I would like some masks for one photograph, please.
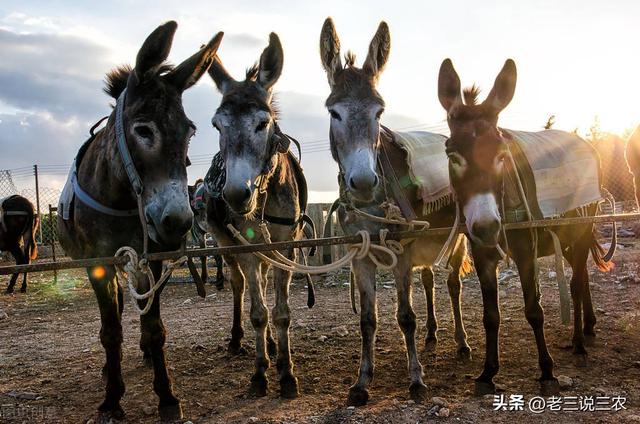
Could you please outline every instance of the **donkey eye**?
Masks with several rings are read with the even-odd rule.
[[[140,137],[145,139],[152,140],[154,135],[153,131],[149,126],[145,125],[137,125],[134,129],[136,135]]]
[[[339,113],[332,109],[330,109],[329,112],[332,118],[337,120],[339,121],[343,120],[342,119]]]
[[[257,133],[262,131],[267,128],[269,121],[265,120],[263,121],[261,121],[256,127],[255,132]]]
[[[384,109],[380,109],[376,114],[376,120],[380,120],[382,113],[383,115]]]

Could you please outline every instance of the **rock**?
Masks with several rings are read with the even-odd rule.
[[[567,376],[563,375],[561,375],[557,376],[561,391],[562,390],[566,390],[572,387],[574,382],[573,383],[573,379]]]
[[[557,273],[554,271],[549,271],[548,276],[549,279],[555,279],[557,277]]]
[[[408,400],[407,403],[407,405],[414,405],[415,403],[415,401],[413,400]]]
[[[182,424],[193,424],[193,422],[191,421],[186,421]]]
[[[156,413],[156,409],[155,407],[150,405],[147,405],[142,408],[144,414],[148,416],[154,415]]]
[[[447,401],[444,398],[440,397],[432,397],[431,401],[436,405],[440,406],[441,407],[447,407],[448,405]]]
[[[428,410],[427,415],[430,416],[436,415],[440,408],[440,406],[436,405],[433,406],[433,407]]]
[[[321,342],[327,342],[325,341],[329,338],[325,335],[322,335],[318,337],[318,340]]]
[[[183,304],[181,305],[187,305],[192,303],[192,300],[189,298],[187,299],[181,303]]]
[[[8,316],[6,312],[2,309],[0,309],[0,321],[8,318]]]
[[[259,418],[254,416],[252,416],[248,418],[248,422],[254,423],[259,421]]]
[[[93,424],[95,423],[94,419],[91,419],[87,420],[85,424]]]
[[[352,411],[355,410],[355,406],[348,406],[347,409],[348,410]]]
[[[349,333],[346,327],[347,326],[341,326],[337,327],[334,327],[332,331],[336,334],[341,337],[344,337],[348,335]]]
[[[449,417],[450,413],[450,411],[448,408],[444,407],[441,407],[436,414],[438,417],[445,418]]]

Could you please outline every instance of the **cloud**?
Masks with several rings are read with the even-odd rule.
[[[0,64],[0,101],[15,108],[32,112],[46,112],[64,119],[78,116],[88,119],[106,113],[108,98],[100,92],[103,73],[114,65],[107,63],[108,49],[78,37],[52,34],[21,34],[0,28],[0,49],[3,53],[3,58]]]

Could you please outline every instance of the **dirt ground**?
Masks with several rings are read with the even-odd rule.
[[[346,271],[317,282],[317,305],[309,310],[306,306],[306,291],[302,282],[295,282],[292,288],[292,331],[293,358],[300,384],[300,398],[293,400],[280,400],[274,366],[269,371],[270,384],[268,396],[258,399],[245,396],[253,369],[253,332],[248,319],[245,323],[248,356],[230,356],[226,351],[231,322],[231,294],[227,285],[222,292],[209,287],[207,299],[199,299],[192,284],[174,284],[167,287],[162,298],[162,312],[168,331],[168,360],[177,395],[182,399],[186,419],[196,423],[291,422],[314,423],[413,423],[439,420],[458,422],[640,422],[640,338],[639,327],[640,279],[637,275],[640,249],[629,240],[617,254],[615,271],[605,274],[592,270],[592,291],[598,318],[596,346],[589,348],[589,367],[577,368],[569,348],[572,327],[560,324],[558,294],[550,259],[541,262],[541,278],[548,344],[556,364],[556,374],[572,378],[572,386],[561,393],[565,396],[618,395],[626,397],[625,409],[617,412],[545,412],[539,415],[526,411],[493,411],[492,398],[473,397],[473,378],[481,372],[484,353],[481,293],[474,273],[464,279],[463,314],[474,358],[466,364],[456,360],[448,296],[442,275],[437,278],[437,311],[439,318],[439,344],[435,353],[420,352],[430,396],[443,397],[449,408],[449,417],[437,417],[432,399],[418,405],[409,400],[406,360],[402,338],[394,317],[395,291],[388,275],[379,275],[379,317],[375,379],[370,388],[370,404],[363,408],[346,408],[345,403],[348,389],[357,375],[359,352],[359,319],[350,311]],[[32,275],[28,294],[0,295],[0,308],[9,316],[0,320],[0,422],[93,422],[104,388],[101,377],[104,354],[98,338],[99,316],[95,298],[82,271],[62,272],[55,286],[50,273]],[[525,319],[519,279],[502,268],[500,290],[502,316],[501,337],[501,370],[495,380],[504,387],[505,395],[522,394],[526,402],[538,394],[536,350],[532,332]],[[151,387],[152,371],[143,366],[138,346],[139,320],[128,302],[124,314],[123,374],[127,389],[122,403],[128,423],[157,422],[157,399]],[[424,292],[420,284],[415,284],[414,306],[419,318],[419,339],[424,339],[426,315]]]

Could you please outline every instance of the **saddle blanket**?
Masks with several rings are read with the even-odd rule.
[[[439,134],[422,131],[400,132],[393,131],[391,135],[396,143],[406,151],[411,180],[419,186],[419,195],[423,202],[423,215],[427,215],[449,204],[453,200],[450,186],[448,168],[448,161],[445,150],[446,137]]]
[[[586,141],[575,134],[558,130],[547,130],[536,132],[528,132],[503,129],[503,133],[517,143],[524,155],[532,171],[535,184],[537,205],[543,218],[557,217],[569,211],[602,201],[604,197],[601,186],[599,157],[595,149]]]
[[[569,211],[603,200],[604,196],[601,189],[600,168],[599,159],[596,151],[590,144],[575,134],[557,130],[548,130],[537,132],[528,132],[503,129],[504,136],[517,144],[524,157],[525,167],[518,163],[519,174],[521,178],[533,178],[536,196],[529,195],[529,202],[535,214],[544,218],[557,217]],[[396,143],[407,152],[407,159],[412,180],[419,185],[421,198],[424,203],[423,215],[434,212],[453,201],[448,172],[448,161],[445,151],[446,136],[422,131],[404,132],[393,131],[391,135]]]

